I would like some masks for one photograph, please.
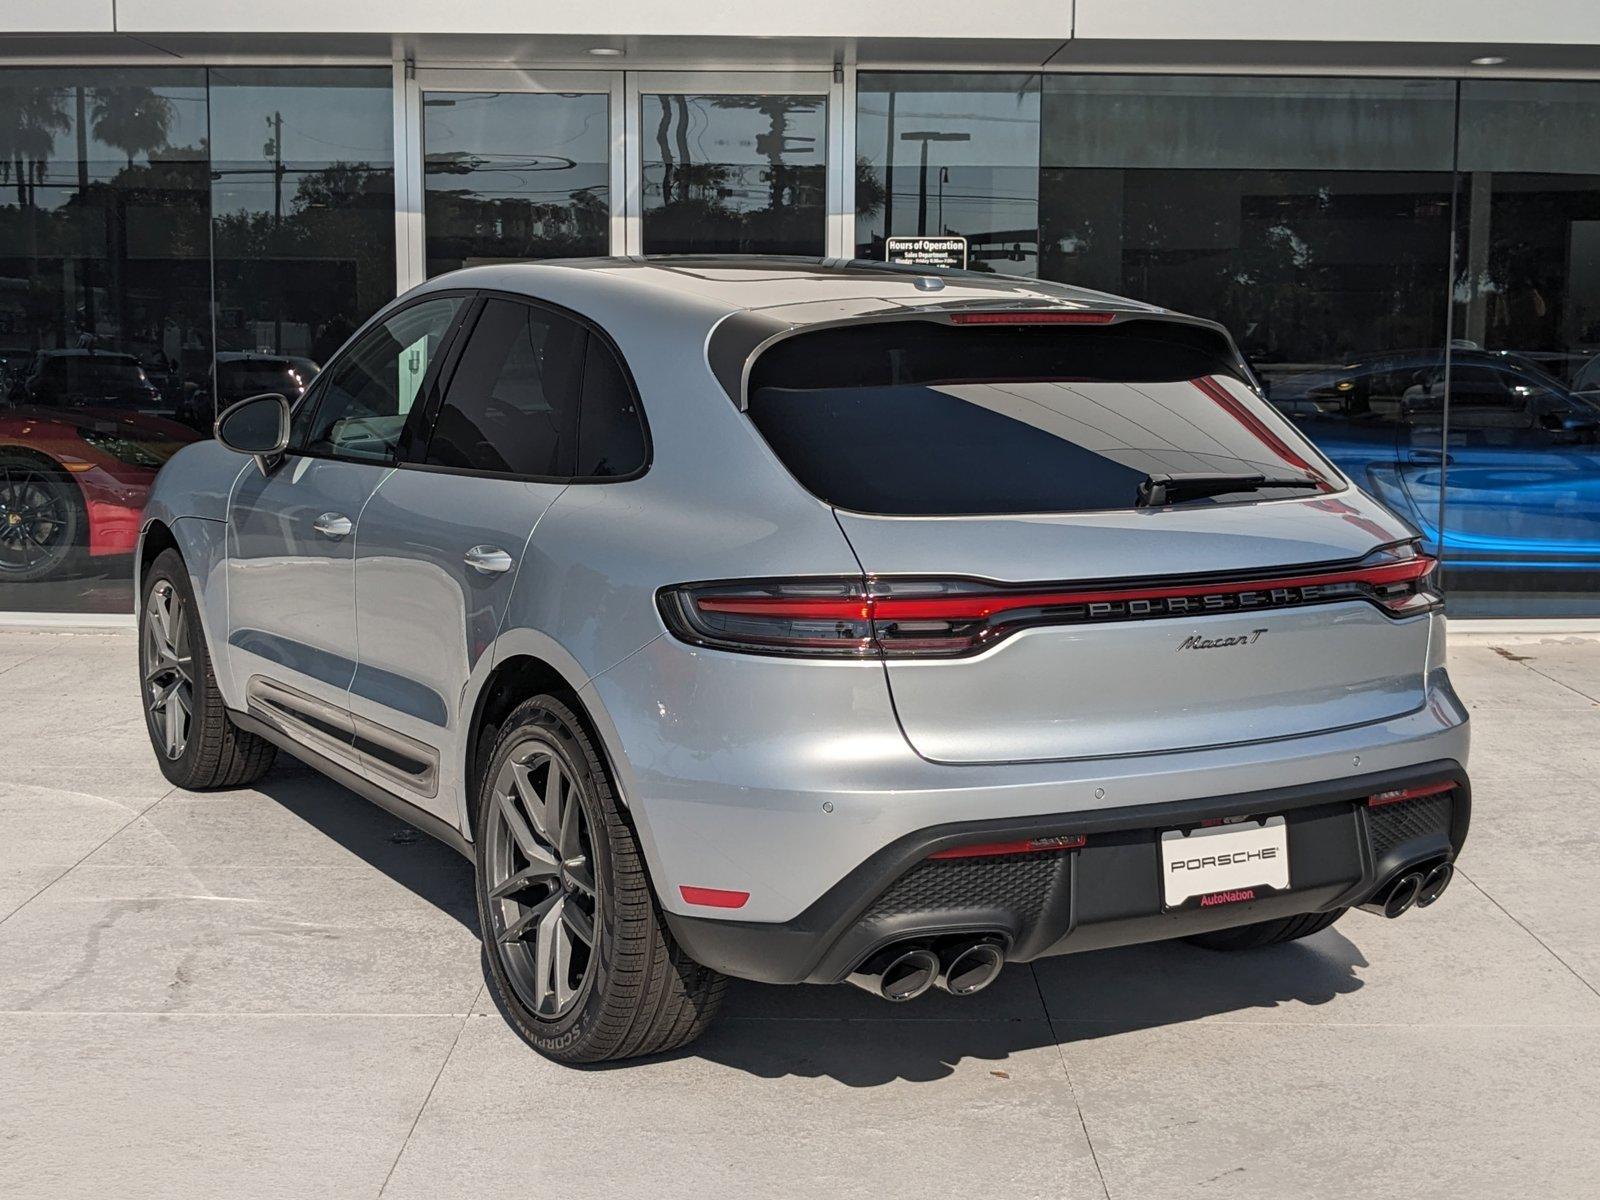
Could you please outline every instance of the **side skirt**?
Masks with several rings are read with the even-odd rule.
[[[262,737],[331,779],[398,818],[447,845],[470,860],[476,860],[473,845],[456,828],[432,814],[387,791],[335,761],[305,746],[277,727],[249,714],[229,709],[228,716],[237,727]]]

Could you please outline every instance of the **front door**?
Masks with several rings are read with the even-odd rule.
[[[321,752],[354,760],[347,704],[357,659],[354,562],[361,514],[396,460],[409,414],[466,299],[441,295],[407,306],[367,332],[333,360],[297,413],[291,451],[270,475],[251,468],[244,473],[231,496],[227,576],[229,660],[248,709]]]

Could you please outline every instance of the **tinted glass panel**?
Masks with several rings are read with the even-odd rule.
[[[211,71],[211,125],[217,346],[216,403],[219,408],[260,390],[288,390],[291,400],[301,394],[324,363],[369,315],[395,296],[393,119],[391,73],[381,68],[257,69],[229,67]],[[267,389],[256,385],[264,376],[275,380]]]
[[[1031,276],[1038,270],[1038,232],[1040,77],[1036,75],[957,75],[861,75],[858,82],[856,201],[857,255],[883,261],[887,236],[954,235],[968,239],[968,269]]]
[[[489,300],[479,318],[454,373],[429,444],[428,463],[507,474],[557,477],[570,474],[576,441],[578,410],[587,332],[576,323],[545,310],[509,301]]]
[[[758,360],[750,378],[749,416],[799,481],[822,499],[856,511],[909,515],[1088,511],[1134,508],[1148,476],[1228,475],[1236,484],[1173,502],[1216,503],[1314,493],[1320,480],[1317,455],[1238,380],[1225,362],[1186,330],[1171,336],[1150,322],[1102,332],[1019,329],[959,329],[922,322],[858,327],[791,337]],[[1225,391],[1223,399],[1193,382],[1200,378]]]
[[[646,443],[637,400],[621,365],[612,351],[600,338],[591,335],[588,340],[583,380],[578,462],[575,474],[581,477],[610,477],[633,474],[645,465]]]
[[[1454,335],[1458,340],[1452,363],[1445,463],[1412,463],[1402,470],[1409,491],[1436,521],[1442,503],[1443,546],[1454,614],[1594,615],[1600,612],[1600,151],[1600,86],[1582,83],[1476,82],[1462,84]]]
[[[462,93],[428,92],[423,96],[425,211],[427,270],[430,275],[466,266],[510,260],[603,255],[609,250],[609,97],[600,94]]]
[[[403,427],[446,333],[464,300],[447,296],[408,307],[363,336],[331,369],[310,399],[308,434],[302,444],[307,451],[373,461],[392,461]]]
[[[193,400],[208,384],[212,348],[208,271],[208,180],[205,79],[202,71],[77,67],[69,69],[0,69],[0,609],[129,611],[129,559],[154,471],[181,446],[209,432],[209,417]],[[67,462],[87,464],[71,475],[61,467]]]
[[[823,96],[647,94],[641,97],[643,193],[643,246],[645,253],[755,253],[821,255],[826,247],[826,100]]]

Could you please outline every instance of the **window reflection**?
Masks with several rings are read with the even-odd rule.
[[[645,253],[747,253],[821,255],[826,249],[826,99],[821,96],[760,94],[736,95],[647,94],[641,97],[643,245]]]
[[[211,163],[217,348],[214,397],[209,387],[199,407],[207,426],[215,412],[244,397],[271,390],[297,399],[327,359],[366,317],[395,295],[394,170],[390,73],[382,69],[229,69],[211,72]]]
[[[954,235],[968,239],[968,269],[1029,276],[1038,274],[1040,83],[1037,75],[895,75],[862,75],[858,82],[856,201],[857,256],[882,261],[887,236]]]
[[[602,255],[608,251],[610,217],[608,95],[596,94],[466,93],[428,92],[423,96],[425,213],[428,274],[496,261]]]
[[[1600,87],[1582,83],[1472,81],[1461,86],[1460,169],[1453,322],[1460,349],[1450,383],[1445,464],[1422,483],[1442,493],[1445,556],[1457,613],[1593,614],[1600,611],[1600,219]],[[1525,364],[1524,377],[1512,378],[1511,364]]]
[[[205,387],[211,359],[208,268],[205,80],[202,72],[75,68],[0,70],[0,608],[127,610],[127,556],[135,543],[144,500],[159,465],[194,437],[195,395]]]

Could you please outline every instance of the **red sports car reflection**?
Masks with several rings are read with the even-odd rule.
[[[12,408],[0,407],[0,582],[39,580],[61,573],[83,555],[93,558],[129,554],[135,549],[144,503],[158,470],[179,448],[201,438],[194,430],[165,418],[92,407],[60,408],[24,405]]]

